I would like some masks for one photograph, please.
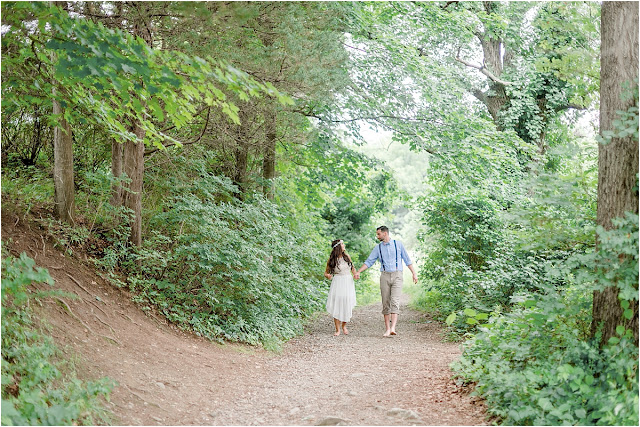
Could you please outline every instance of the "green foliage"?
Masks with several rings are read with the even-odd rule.
[[[488,260],[493,255],[494,249],[499,240],[502,226],[497,215],[498,205],[494,202],[481,196],[463,195],[434,197],[425,201],[425,224],[432,233],[436,233],[441,241],[446,242],[446,246],[434,248],[427,258],[427,268],[432,272],[431,277],[438,279],[446,275],[457,275],[446,271],[450,265],[464,263],[473,271],[482,271],[485,267]]]
[[[128,283],[138,302],[145,304],[151,303],[171,321],[210,339],[238,341],[274,347],[281,340],[290,338],[301,332],[304,319],[316,310],[320,309],[326,290],[320,279],[324,263],[316,241],[309,241],[307,237],[313,235],[311,224],[301,218],[295,227],[282,216],[277,206],[257,196],[252,201],[240,201],[232,196],[239,190],[228,180],[203,172],[190,186],[177,189],[171,198],[167,199],[164,211],[150,220],[154,231],[138,254],[129,272]]]
[[[617,328],[618,336],[612,338],[604,348],[599,347],[600,337],[590,338],[592,291],[609,286],[620,286],[620,297],[630,317],[629,301],[637,298],[638,268],[638,216],[629,214],[626,218],[615,220],[616,228],[606,231],[599,229],[599,249],[591,254],[579,254],[549,266],[544,276],[540,278],[540,292],[519,295],[513,299],[516,304],[508,314],[493,313],[487,324],[481,325],[477,334],[466,343],[464,355],[455,366],[458,375],[468,381],[478,382],[477,392],[486,398],[493,413],[499,416],[505,424],[630,425],[638,425],[638,348],[634,346],[631,332],[621,326]],[[554,286],[560,276],[569,285],[563,288]],[[465,309],[468,319],[477,319],[477,314]],[[601,268],[613,263],[621,263],[620,268]]]
[[[576,270],[576,280],[594,283],[594,289],[600,291],[612,286],[619,289],[619,299],[626,302],[624,317],[631,319],[632,313],[629,307],[629,301],[638,300],[638,215],[627,211],[625,218],[617,218],[612,220],[613,229],[606,230],[599,225],[596,230],[598,237],[598,248],[595,252],[575,257],[572,261],[575,265],[581,265],[586,267]]]
[[[535,60],[535,68],[543,74],[551,72],[555,78],[566,83],[569,102],[576,105],[589,106],[597,97],[599,86],[599,60],[598,56],[600,23],[600,8],[598,4],[589,2],[583,3],[562,3],[548,2],[539,7],[534,23],[537,30],[535,39],[537,54]]]
[[[38,331],[32,319],[34,314],[28,302],[47,295],[47,293],[33,293],[28,287],[33,283],[44,283],[53,284],[53,280],[45,269],[35,267],[35,261],[22,253],[19,258],[3,255],[2,266],[2,425],[50,425],[95,424],[98,420],[105,421],[105,413],[101,405],[101,398],[108,397],[112,387],[111,381],[104,380],[85,382],[76,379],[74,375],[62,374],[70,368],[60,361],[60,356],[51,338]]]
[[[597,137],[598,142],[604,144],[608,144],[615,138],[625,138],[630,137],[637,141],[639,136],[638,91],[638,80],[636,79],[633,83],[624,81],[623,86],[622,98],[633,100],[633,104],[625,111],[616,111],[618,118],[612,121],[613,129],[603,129]]]
[[[230,64],[209,58],[191,57],[178,51],[151,49],[144,41],[118,29],[109,29],[91,20],[70,18],[66,12],[41,2],[3,2],[3,18],[8,30],[3,32],[3,50],[2,73],[5,80],[3,86],[3,110],[10,111],[41,103],[49,104],[54,97],[64,106],[77,106],[75,114],[71,108],[65,108],[64,118],[71,123],[96,123],[107,128],[113,137],[122,141],[137,139],[131,128],[137,122],[144,130],[147,141],[161,147],[168,141],[180,145],[180,141],[159,129],[157,124],[169,120],[174,128],[181,128],[192,120],[197,110],[194,104],[201,101],[210,107],[216,107],[239,125],[238,108],[230,102],[219,86],[245,100],[260,93],[276,96],[281,102],[291,104],[292,100],[279,92],[271,85],[259,83]],[[51,117],[52,122],[56,123],[61,118]],[[90,114],[81,114],[82,109]]]
[[[514,132],[506,131],[500,132],[485,123],[485,127],[480,127],[470,135],[463,138],[457,138],[437,146],[437,152],[432,158],[428,172],[429,181],[438,193],[458,193],[467,191],[482,192],[492,199],[506,203],[513,203],[518,196],[519,183],[526,177],[522,167],[523,159],[533,156],[531,146],[523,142]]]
[[[616,344],[600,350],[597,341],[584,341],[579,336],[578,331],[570,329],[564,322],[570,320],[570,316],[562,316],[556,311],[557,319],[547,321],[548,313],[532,312],[523,309],[495,318],[473,338],[466,343],[463,357],[453,368],[467,381],[477,382],[477,393],[486,398],[491,412],[501,418],[502,423],[514,425],[638,425],[638,350],[627,337]],[[573,315],[577,314],[569,305],[562,307]],[[542,328],[539,318],[544,318]]]
[[[324,235],[330,236],[329,240],[344,239],[348,246],[348,250],[355,264],[361,264],[368,256],[375,242],[373,236],[377,226],[372,221],[374,214],[383,212],[390,208],[395,198],[396,183],[388,172],[384,171],[370,173],[367,180],[361,184],[359,191],[346,193],[342,196],[335,195],[337,191],[329,191],[329,196],[333,198],[325,206],[321,214],[326,223]]]
[[[530,179],[519,178],[520,188],[509,190],[511,194],[500,203],[483,195],[484,191],[476,190],[477,196],[435,196],[426,207],[424,220],[428,233],[423,233],[422,238],[426,259],[421,275],[426,294],[435,294],[430,297],[431,304],[441,315],[442,319],[449,315],[449,324],[459,332],[474,330],[476,324],[470,324],[463,310],[470,309],[485,313],[508,311],[511,304],[511,297],[523,292],[538,292],[542,283],[566,287],[567,277],[547,277],[546,272],[554,262],[567,259],[573,255],[591,252],[595,244],[595,187],[597,180],[595,173],[595,150],[568,145],[551,149],[547,156],[557,159],[553,170],[547,170],[546,164],[538,163],[531,166],[535,173]],[[440,180],[435,182],[436,190],[440,187]],[[438,177],[444,176],[436,172],[431,176]]]
[[[44,206],[51,206],[54,194],[53,181],[49,179],[47,172],[41,167],[35,165],[33,166],[19,166],[11,168],[2,167],[2,190],[3,196],[11,198],[13,202],[19,204],[26,215],[31,212],[33,208],[40,208]]]
[[[508,304],[510,296],[519,289],[525,289],[530,283],[514,280],[519,276],[526,276],[528,271],[535,269],[535,265],[529,265],[524,271],[520,269],[524,262],[514,265],[508,255],[513,254],[513,247],[504,237],[505,224],[498,214],[500,208],[497,203],[481,195],[465,194],[467,195],[433,196],[424,201],[425,210],[424,223],[429,231],[429,235],[424,234],[419,237],[426,253],[419,275],[427,293],[436,292],[438,311],[444,315],[466,308],[480,309],[485,312],[491,311],[494,307]],[[500,270],[500,275],[491,273]]]

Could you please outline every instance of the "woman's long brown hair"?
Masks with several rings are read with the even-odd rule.
[[[333,274],[338,263],[339,258],[343,258],[347,262],[350,267],[354,267],[353,266],[350,256],[346,252],[342,250],[342,245],[337,245],[342,239],[336,239],[331,244],[332,248],[333,248],[326,266],[326,273]]]

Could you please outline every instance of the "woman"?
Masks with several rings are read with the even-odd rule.
[[[346,327],[346,323],[349,322],[352,316],[352,310],[356,303],[356,296],[354,283],[352,274],[355,274],[355,268],[349,256],[345,251],[345,243],[341,240],[334,240],[332,243],[332,251],[326,266],[325,277],[331,280],[331,284],[326,305],[326,309],[334,317],[335,331],[334,336],[340,335],[341,331],[346,335],[349,333]]]

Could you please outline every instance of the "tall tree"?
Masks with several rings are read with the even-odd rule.
[[[123,193],[123,206],[129,209],[132,213],[130,221],[131,230],[130,241],[133,245],[138,246],[142,245],[142,201],[144,166],[144,157],[145,147],[144,143],[146,131],[141,123],[135,122],[133,126],[135,139],[129,139],[124,142],[123,153],[123,171],[129,179],[126,189]],[[153,44],[153,37],[151,26],[149,2],[131,2],[132,33],[134,37],[142,39],[150,49]],[[144,106],[145,102],[142,98],[140,102]]]
[[[191,55],[211,55],[226,60],[255,77],[292,96],[297,101],[294,107],[286,107],[270,99],[254,99],[236,103],[241,109],[242,126],[236,126],[224,117],[212,115],[207,122],[208,128],[198,141],[215,159],[216,172],[229,176],[244,192],[261,191],[268,198],[275,196],[273,185],[277,172],[284,163],[314,141],[309,136],[309,119],[303,114],[310,108],[327,108],[347,84],[346,55],[342,41],[343,34],[341,22],[345,6],[331,2],[204,2],[195,6],[204,9],[199,13],[189,14],[185,12],[177,19],[158,27],[163,46],[182,50]]]
[[[637,131],[621,136],[614,122],[619,119],[618,112],[625,112],[635,107],[637,115],[639,26],[638,2],[603,2],[601,17],[601,38],[600,133],[605,136],[609,131],[613,137],[605,143],[599,145],[597,223],[605,229],[612,229],[612,219],[624,216],[626,211],[638,214],[638,184],[639,150]],[[622,325],[633,331],[636,345],[638,344],[638,299],[631,301],[633,314],[630,320],[623,316],[624,311],[618,296],[618,288],[613,286],[600,291],[594,291],[593,308],[592,335],[602,325],[602,342],[605,343],[616,334],[616,326]]]
[[[62,107],[60,102],[55,96],[57,89],[53,88],[53,114],[57,119],[57,124],[54,130],[54,188],[55,212],[57,217],[63,221],[72,224],[74,223],[75,211],[75,195],[74,176],[73,153],[73,137],[71,127],[65,116],[65,111]],[[67,1],[51,2],[66,11]]]

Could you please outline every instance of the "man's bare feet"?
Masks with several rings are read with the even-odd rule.
[[[390,330],[390,335],[393,335],[391,336],[396,335],[397,335],[397,334],[393,329],[391,332]]]
[[[383,335],[383,337],[389,337],[391,336],[391,332],[390,331],[386,331]]]

